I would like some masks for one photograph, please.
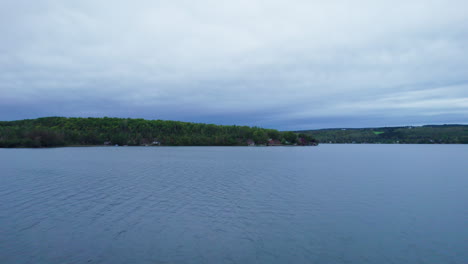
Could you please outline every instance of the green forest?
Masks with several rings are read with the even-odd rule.
[[[76,146],[91,145],[127,145],[131,146],[152,145],[181,146],[234,146],[259,145],[313,145],[317,143],[310,135],[302,133],[282,132],[278,130],[244,126],[231,126],[174,121],[114,118],[80,118],[46,117],[42,118],[13,121],[0,121],[0,147],[6,148],[25,147],[37,148],[42,147]]]
[[[389,143],[393,144],[397,143],[418,144],[468,144],[468,125],[428,125],[424,126],[387,127],[375,128],[352,128],[330,129],[299,131],[296,133],[305,133],[311,135],[321,143]]]

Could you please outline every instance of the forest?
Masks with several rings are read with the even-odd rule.
[[[468,144],[468,125],[426,125],[424,126],[387,127],[373,128],[350,128],[328,129],[300,131],[296,131],[296,133],[305,133],[311,135],[321,143],[385,143],[396,144],[400,143],[415,144]]]
[[[35,148],[44,147],[97,145],[121,146],[126,145],[132,146],[153,145],[180,146],[232,146],[261,145],[316,145],[316,140],[310,135],[302,133],[283,132],[273,129],[267,129],[256,127],[241,126],[231,125],[232,126],[174,121],[119,118],[77,118],[55,117],[45,117],[41,118],[13,121],[0,121],[0,147],[6,148],[25,147]]]

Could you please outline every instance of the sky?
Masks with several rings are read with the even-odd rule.
[[[369,127],[411,125],[468,123],[468,0],[396,0],[390,1],[364,0],[350,1],[278,0],[195,1],[191,0],[151,1],[93,0],[68,1],[62,0],[0,0],[0,120],[13,120],[52,116],[81,117],[114,117],[174,120],[232,125],[245,125],[290,130],[344,127]]]

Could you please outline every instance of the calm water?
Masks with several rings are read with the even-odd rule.
[[[318,147],[123,147],[36,149],[0,149],[0,263],[168,263],[300,263],[399,263],[468,263],[468,146],[458,145],[322,145]]]

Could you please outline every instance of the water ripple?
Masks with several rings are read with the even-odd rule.
[[[468,195],[467,166],[468,149],[457,146],[399,146],[345,146],[329,145],[316,148],[210,148],[203,147],[171,148],[66,148],[43,150],[0,150],[0,263],[288,263],[463,263],[468,257],[466,247],[468,234],[466,202]],[[379,147],[381,155],[377,157],[375,147]],[[444,164],[434,162],[443,158]],[[422,156],[426,162],[420,162]]]

